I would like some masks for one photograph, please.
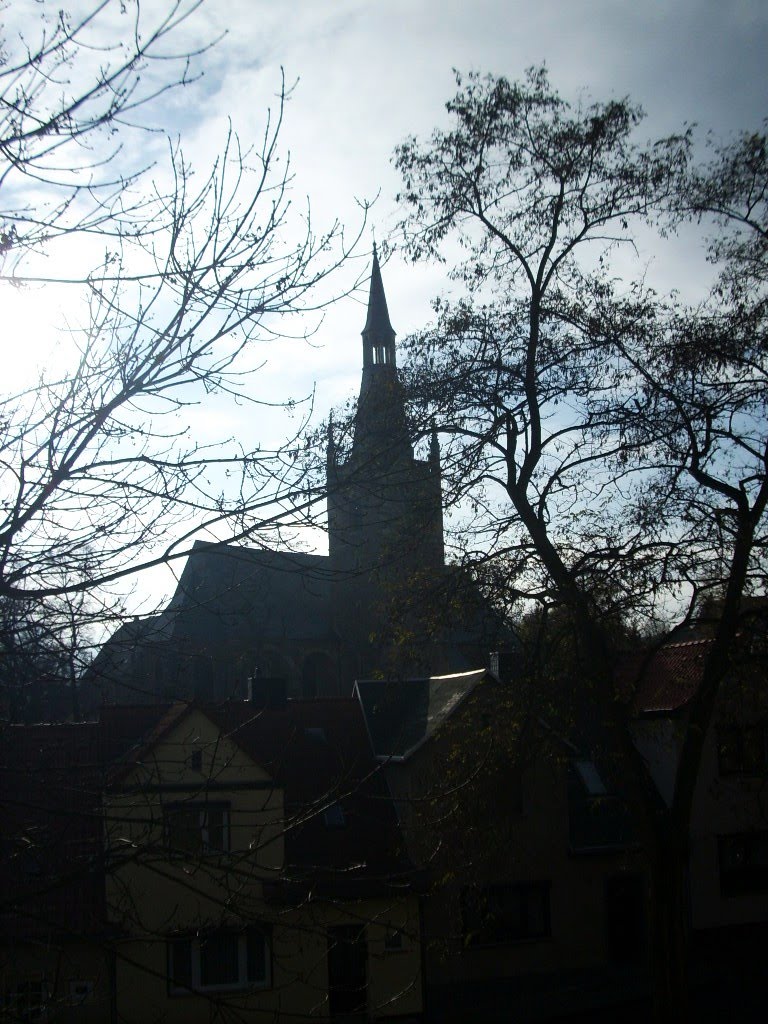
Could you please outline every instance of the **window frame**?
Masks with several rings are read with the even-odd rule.
[[[10,1011],[14,1020],[23,1021],[44,1021],[48,1019],[50,996],[46,977],[20,978],[4,988],[3,1001],[4,1008]]]
[[[177,859],[199,856],[219,856],[231,852],[231,803],[227,801],[193,800],[195,801],[178,801],[163,804],[163,835],[165,847],[172,858]],[[200,836],[200,848],[193,850],[182,846],[173,846],[172,827],[173,816],[180,812],[197,812],[197,830]],[[222,841],[220,846],[211,846],[211,829],[208,817],[212,810],[222,812]]]
[[[240,931],[220,930],[192,936],[178,936],[167,941],[167,987],[169,996],[191,996],[202,993],[232,993],[268,989],[272,987],[272,952],[271,929],[263,925],[253,925]],[[237,954],[238,974],[237,981],[202,984],[205,943],[224,937],[237,939]],[[174,958],[185,944],[189,949],[188,973],[191,985],[176,984],[174,976],[178,971]],[[260,939],[264,965],[263,976],[258,977],[250,973],[251,945],[257,938]]]

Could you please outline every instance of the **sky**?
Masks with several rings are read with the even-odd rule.
[[[297,174],[296,190],[310,196],[314,215],[321,224],[338,215],[353,230],[360,217],[356,199],[377,199],[369,218],[380,240],[396,227],[398,177],[390,162],[395,145],[410,133],[423,137],[445,121],[444,103],[454,94],[453,68],[520,77],[529,66],[546,62],[554,85],[569,99],[630,97],[645,108],[647,137],[657,137],[692,122],[719,135],[760,126],[768,111],[768,5],[760,0],[539,0],[535,4],[518,0],[389,0],[385,3],[368,0],[212,0],[205,14],[214,28],[229,32],[212,54],[206,85],[211,118],[229,115],[242,134],[256,131],[263,113],[257,100],[275,90],[280,66],[296,85],[287,112],[284,135]],[[320,407],[339,401],[356,385],[360,362],[359,332],[364,321],[363,293],[329,312],[304,365],[309,376],[318,379]],[[383,271],[393,325],[401,337],[424,323],[430,316],[430,299],[448,287],[442,267],[413,267],[396,254]],[[679,283],[692,272],[684,252],[665,254]]]
[[[395,146],[408,135],[424,136],[446,121],[444,104],[454,93],[453,67],[519,78],[527,67],[546,62],[552,82],[566,99],[630,97],[648,113],[639,138],[658,137],[691,122],[718,135],[759,127],[768,113],[768,4],[763,0],[540,0],[386,0],[207,0],[185,25],[178,42],[193,47],[219,36],[219,41],[199,58],[200,79],[193,87],[169,96],[147,115],[179,139],[200,168],[218,155],[229,120],[246,145],[261,138],[267,109],[274,105],[283,70],[292,89],[282,132],[282,150],[290,153],[296,208],[309,196],[314,224],[320,229],[339,218],[353,236],[361,220],[360,202],[375,200],[357,255],[332,283],[339,294],[368,270],[371,240],[390,238],[397,221],[397,175],[390,161]],[[274,344],[252,386],[255,395],[300,397],[314,391],[317,418],[355,393],[359,382],[366,287],[330,306],[322,320],[306,320],[315,331],[310,344],[296,340]],[[430,299],[449,288],[443,267],[410,265],[396,250],[383,271],[392,323],[400,338],[430,320]],[[7,376],[45,356],[51,324],[63,315],[55,303],[5,295],[6,325],[10,331],[15,316],[30,341],[8,360]],[[210,438],[231,433],[253,441],[276,428],[268,412],[216,403],[198,411],[198,428]],[[694,286],[706,269],[682,240],[657,259],[659,281],[672,287]],[[22,0],[11,8],[15,17],[36,17],[36,0]],[[166,0],[144,0],[144,12],[162,14]],[[72,0],[83,9],[88,0]]]

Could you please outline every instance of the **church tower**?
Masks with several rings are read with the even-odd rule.
[[[367,315],[362,334],[363,361],[360,391],[354,422],[351,451],[345,463],[340,460],[333,438],[329,436],[328,461],[328,505],[329,551],[333,568],[351,576],[363,575],[383,586],[401,583],[406,575],[426,571],[441,571],[444,564],[443,532],[439,453],[435,437],[432,441],[428,460],[415,459],[409,434],[403,391],[396,364],[395,332],[391,325],[377,252],[374,246]]]
[[[374,673],[388,675],[411,674],[428,666],[436,622],[434,595],[436,582],[445,578],[439,449],[434,438],[426,461],[415,458],[408,426],[403,389],[396,363],[395,332],[391,325],[377,253],[374,248],[367,316],[362,333],[363,367],[357,410],[351,426],[352,440],[344,461],[330,436],[328,455],[328,496],[329,564],[334,577],[334,623],[347,651],[354,652],[355,663],[349,670],[353,678],[364,678]]]

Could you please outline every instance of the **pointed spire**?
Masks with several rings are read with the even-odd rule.
[[[365,326],[362,332],[364,353],[364,367],[383,364],[395,367],[395,333],[390,322],[379,262],[376,244],[374,240],[373,249],[373,258],[367,315]]]
[[[327,440],[326,459],[328,467],[335,467],[336,461],[336,445],[334,435],[333,411],[330,411],[327,426]]]
[[[440,471],[440,450],[436,424],[433,416],[431,422],[431,426],[429,452],[429,461],[432,467]]]

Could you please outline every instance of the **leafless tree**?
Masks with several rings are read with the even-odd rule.
[[[0,399],[0,596],[4,602],[45,605],[67,595],[98,590],[103,607],[115,607],[105,587],[141,569],[184,554],[193,535],[206,528],[219,539],[260,537],[303,518],[317,495],[303,483],[297,458],[300,430],[284,444],[259,443],[259,436],[201,445],[189,434],[189,409],[216,392],[258,406],[249,391],[250,373],[266,359],[263,345],[285,333],[285,316],[317,309],[324,300],[314,291],[349,253],[339,223],[317,234],[308,209],[295,215],[291,203],[292,166],[279,150],[286,92],[283,81],[259,142],[245,147],[231,128],[212,167],[201,173],[187,162],[177,139],[142,126],[176,90],[192,88],[208,40],[198,47],[187,42],[201,0],[173,0],[146,8],[132,1],[94,0],[80,15],[49,14],[43,4],[39,21],[14,34],[7,24],[0,67],[0,282],[5,289],[65,284],[83,300],[81,317],[66,337],[69,354],[64,370],[46,370],[33,383]],[[151,160],[141,164],[128,155],[131,146],[150,153]],[[18,350],[25,338],[6,339]]]

